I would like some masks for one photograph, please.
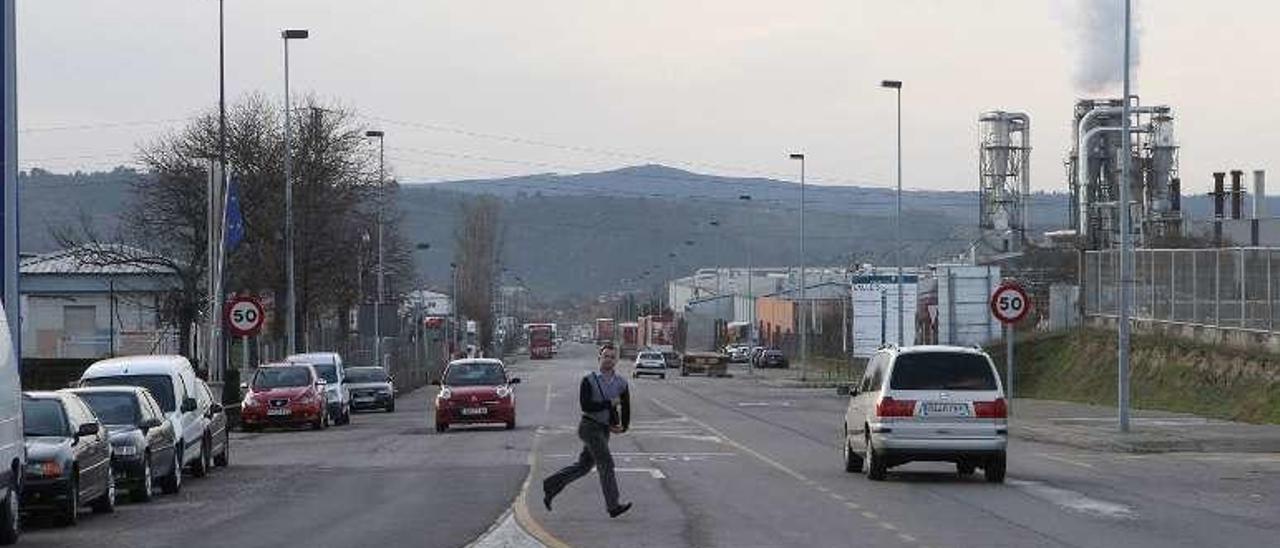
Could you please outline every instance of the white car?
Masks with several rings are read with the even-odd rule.
[[[113,358],[99,361],[89,366],[81,376],[78,384],[83,387],[106,386],[135,386],[149,389],[165,415],[174,425],[175,432],[182,441],[179,445],[178,462],[183,466],[191,465],[193,474],[200,477],[207,473],[211,458],[210,440],[205,435],[209,426],[209,408],[202,408],[198,392],[197,378],[187,358],[176,355],[139,355]],[[181,485],[181,468],[175,475],[175,484]]]
[[[655,351],[642,351],[638,353],[634,363],[633,377],[638,378],[643,375],[655,375],[665,379],[665,375],[667,367],[666,362],[662,353]]]
[[[345,369],[340,355],[333,352],[315,352],[291,355],[286,358],[286,362],[299,363],[304,363],[312,365],[321,378],[326,381],[325,388],[325,396],[329,415],[332,419],[334,424],[349,424],[351,416],[351,397],[349,388],[345,381]]]
[[[859,472],[865,468],[869,480],[884,480],[888,468],[914,461],[941,461],[954,463],[960,476],[968,476],[980,467],[989,482],[1003,482],[1006,473],[1007,421],[1008,409],[1000,378],[988,355],[978,349],[948,346],[913,346],[881,348],[869,361],[861,382],[852,389],[845,419],[843,452],[846,472]]]
[[[0,305],[0,457],[4,465],[0,470],[0,545],[14,544],[20,535],[19,514],[21,476],[13,472],[26,470],[26,463],[21,406],[22,398],[17,358],[14,353],[4,308]]]

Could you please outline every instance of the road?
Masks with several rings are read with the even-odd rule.
[[[536,481],[528,499],[531,515],[541,529],[574,546],[655,546],[724,547],[827,546],[1090,546],[1259,546],[1272,544],[1280,527],[1280,455],[1143,454],[1139,455],[1095,452],[1016,441],[1011,442],[1009,481],[1003,485],[985,484],[980,475],[960,480],[951,465],[923,463],[892,469],[889,481],[872,483],[860,475],[844,473],[837,448],[846,399],[830,390],[774,388],[746,379],[673,378],[633,380],[633,432],[613,439],[623,495],[637,505],[624,518],[608,519],[594,474],[575,484],[557,499],[553,513],[542,509]],[[579,446],[571,430],[576,418],[573,378],[592,364],[589,351],[552,362],[544,373],[557,378],[548,407],[552,417],[540,435],[536,479],[567,463]]]
[[[891,471],[889,481],[874,483],[842,469],[836,445],[846,399],[829,390],[770,387],[751,379],[681,378],[633,380],[633,430],[612,440],[624,499],[636,503],[631,512],[614,521],[607,517],[594,473],[562,492],[550,514],[540,506],[539,480],[577,454],[577,378],[595,365],[592,347],[569,344],[557,359],[516,364],[519,425],[515,430],[467,429],[436,434],[429,413],[430,389],[403,396],[396,414],[358,414],[351,426],[326,430],[235,434],[232,466],[204,479],[190,479],[179,496],[163,496],[148,504],[123,504],[114,516],[83,515],[79,526],[65,530],[36,524],[22,539],[22,546],[183,547],[444,547],[463,546],[482,535],[509,507],[530,475],[529,529],[575,546],[749,547],[880,546],[894,547],[1079,546],[1269,546],[1280,527],[1280,454],[1181,454],[1141,455],[1098,452],[1017,441],[1011,442],[1009,480],[1004,486],[957,478],[949,464],[913,464]]]

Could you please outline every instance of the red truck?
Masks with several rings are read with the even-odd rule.
[[[526,326],[528,336],[530,359],[551,359],[554,354],[554,324],[546,323],[531,323]]]
[[[640,317],[638,322],[639,326],[639,344],[641,348],[664,352],[668,352],[674,350],[674,342],[675,322],[671,317],[667,316],[652,315]]]
[[[634,357],[639,347],[639,324],[635,322],[625,322],[618,325],[621,332],[621,340],[619,346],[619,357]]]
[[[615,320],[611,318],[597,318],[595,321],[595,341],[597,345],[602,345],[607,342],[613,342],[615,335]]]

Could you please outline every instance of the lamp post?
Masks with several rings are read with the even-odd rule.
[[[1130,428],[1129,398],[1130,308],[1133,281],[1131,252],[1132,244],[1130,224],[1130,199],[1129,195],[1131,146],[1130,53],[1131,1],[1124,0],[1124,37],[1122,131],[1121,183],[1119,191],[1120,255],[1120,273],[1117,358],[1118,362],[1118,427],[1120,432],[1128,432]]]
[[[297,352],[296,338],[297,334],[296,324],[297,316],[294,259],[293,213],[291,129],[291,111],[289,89],[289,41],[309,38],[309,32],[304,29],[288,29],[281,32],[284,49],[284,77],[285,115],[284,141],[285,199],[285,223],[287,294],[286,299],[287,314],[286,321],[288,355]]]
[[[722,280],[722,272],[723,264],[722,257],[720,252],[723,247],[723,236],[718,234],[720,236],[720,249],[717,249],[715,253],[716,257],[716,296],[719,297],[724,295]],[[714,218],[708,223],[713,229],[717,229],[720,225],[720,222]]]
[[[375,209],[376,225],[376,243],[377,261],[376,294],[374,302],[374,331],[375,337],[374,348],[376,364],[380,367],[384,365],[381,345],[380,316],[380,309],[384,296],[383,225],[383,213],[385,184],[384,175],[384,132],[379,130],[371,130],[366,132],[366,137],[377,139],[379,144],[379,168],[377,202]]]
[[[749,315],[750,326],[748,340],[753,347],[756,343],[755,324],[756,324],[755,309],[755,302],[752,289],[753,265],[751,250],[752,238],[750,210],[748,206],[746,213],[748,218],[748,226],[746,242],[747,270],[747,276],[746,291],[748,300],[752,303]],[[738,197],[745,205],[749,206],[752,199],[750,195],[743,194]]]
[[[807,333],[808,327],[806,282],[805,277],[805,201],[805,155],[801,153],[791,153],[788,158],[800,161],[800,261],[799,265],[800,299],[799,309],[801,318],[799,327],[800,335],[800,353],[802,368],[802,381],[807,380]]]
[[[459,317],[458,312],[457,289],[457,272],[458,266],[456,262],[450,262],[451,274],[451,290],[450,313],[452,318],[453,350],[456,353],[460,344],[458,336],[459,324],[458,326]]]
[[[897,113],[896,190],[896,212],[895,219],[897,271],[897,304],[898,312],[897,324],[898,346],[905,345],[904,330],[904,313],[903,292],[904,288],[903,273],[902,214],[902,181],[901,128],[901,95],[902,81],[885,80],[881,82],[882,87],[895,90],[897,107]]]

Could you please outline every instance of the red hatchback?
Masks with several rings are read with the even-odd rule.
[[[520,378],[508,378],[504,365],[499,359],[463,359],[449,363],[442,376],[442,380],[434,383],[441,385],[436,401],[435,423],[437,431],[444,432],[453,424],[505,424],[507,429],[514,429],[516,422],[514,394],[511,385],[520,383]]]
[[[324,381],[310,364],[283,363],[264,365],[257,370],[249,383],[242,385],[247,391],[241,406],[241,421],[245,430],[254,431],[270,425],[292,426],[297,425],[308,425],[315,429],[323,429],[329,425],[329,417],[326,408],[324,394]]]

